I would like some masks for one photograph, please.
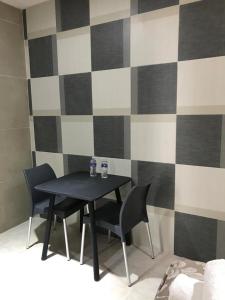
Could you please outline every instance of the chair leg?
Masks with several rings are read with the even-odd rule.
[[[152,259],[154,259],[155,258],[153,246],[151,234],[150,229],[149,222],[146,222],[146,226],[149,240],[150,247],[152,252]]]
[[[29,248],[30,240],[31,231],[32,223],[32,217],[29,217],[28,233],[27,238],[27,243],[26,248],[28,249]]]
[[[111,232],[112,231],[108,230],[108,243],[110,243],[111,239]]]
[[[67,259],[68,261],[70,260],[69,247],[68,242],[67,227],[66,220],[65,218],[63,219],[64,233],[65,240],[66,250]]]
[[[86,224],[83,224],[82,233],[81,247],[80,256],[80,265],[84,264],[83,263],[84,249],[85,234],[86,228]]]
[[[126,274],[129,288],[131,285],[130,276],[128,266],[127,258],[126,247],[126,243],[124,242],[122,242],[123,252],[125,264]]]

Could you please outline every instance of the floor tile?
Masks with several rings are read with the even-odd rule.
[[[42,291],[34,294],[32,299],[39,300],[43,292],[48,297],[58,300],[64,297],[72,300],[74,293],[74,281],[76,281],[76,294],[81,296],[85,292],[86,297],[92,297],[97,294],[98,299],[104,300],[106,293],[109,300],[140,300],[153,300],[162,277],[165,271],[172,261],[178,258],[171,255],[161,255],[154,260],[134,246],[128,247],[129,264],[133,278],[138,280],[128,289],[124,269],[124,264],[120,242],[113,238],[109,244],[107,241],[107,236],[99,234],[98,239],[100,263],[101,279],[98,283],[94,282],[93,277],[89,229],[87,232],[85,243],[85,256],[84,265],[79,266],[80,239],[79,226],[73,215],[68,219],[68,234],[72,260],[66,261],[63,229],[61,224],[57,224],[56,230],[52,232],[51,244],[49,250],[50,257],[44,262],[40,259],[42,248],[43,235],[46,222],[36,216],[33,220],[33,227],[31,237],[31,248],[26,251],[25,246],[28,222],[26,222],[0,235],[0,260],[1,266],[4,271],[4,277],[0,274],[0,279],[4,283],[2,287],[2,294],[7,295],[6,300],[9,300],[14,298],[28,300],[34,289],[37,281],[42,273],[42,280],[49,283],[43,286]],[[60,289],[49,289],[49,285],[53,285],[58,281],[59,271],[63,275],[60,280]],[[26,279],[28,293],[24,293],[20,288]],[[15,267],[13,273],[8,266],[9,260]],[[15,289],[10,288],[13,281]],[[33,274],[30,277],[26,274]]]

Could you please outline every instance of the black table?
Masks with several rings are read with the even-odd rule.
[[[66,196],[71,198],[83,200],[87,202],[89,209],[91,225],[91,237],[93,256],[93,262],[94,280],[97,281],[99,280],[99,270],[98,253],[96,231],[95,220],[95,216],[94,201],[98,200],[110,192],[115,191],[118,202],[121,202],[121,197],[119,189],[121,186],[129,182],[132,178],[121,176],[109,175],[108,178],[102,179],[99,173],[96,177],[90,177],[89,173],[85,172],[78,172],[55,179],[36,186],[35,189],[44,192],[51,194],[49,205],[48,216],[43,247],[42,256],[42,260],[46,260],[50,236],[52,220],[53,218],[53,208],[55,199],[54,195]]]

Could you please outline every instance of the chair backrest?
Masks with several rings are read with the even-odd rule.
[[[39,184],[52,180],[56,178],[56,176],[53,170],[50,165],[46,163],[42,165],[28,169],[27,169],[23,171],[30,196],[32,202],[32,206],[35,206],[35,204],[47,198],[49,198],[49,194],[44,193],[36,190],[34,187]]]
[[[125,234],[131,230],[133,228],[139,223],[142,221],[147,222],[148,222],[148,218],[146,206],[146,202],[149,189],[151,185],[152,184],[147,184],[149,185],[141,186],[134,186],[129,193],[125,201],[123,202],[120,213],[120,225],[122,232],[122,234],[125,238]]]

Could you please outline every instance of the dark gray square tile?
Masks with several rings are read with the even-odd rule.
[[[32,166],[35,167],[36,165],[36,152],[34,151],[32,151]]]
[[[221,139],[222,116],[218,115],[197,115],[183,116],[179,115],[181,116],[177,116],[177,126],[176,149],[176,162],[179,164],[196,165],[200,166],[215,167],[220,167]]]
[[[89,165],[91,158],[90,156],[71,155],[65,155],[65,154],[63,155],[64,161],[64,170],[65,174],[69,174],[74,172],[83,171],[89,171]]]
[[[26,11],[25,8],[22,12],[23,19],[23,23],[24,35],[24,39],[27,40],[27,22]]]
[[[130,19],[123,19],[125,20],[120,20],[102,24],[91,27],[91,43],[92,65],[92,69],[93,71],[116,68],[129,67],[130,63]]]
[[[34,125],[35,139],[36,151],[38,151],[60,153],[62,152],[62,147],[61,126],[61,122],[60,117],[48,116],[37,116],[35,117],[34,118]]]
[[[132,179],[134,184],[144,185],[152,181],[152,185],[148,196],[147,203],[150,205],[170,209],[174,209],[175,182],[175,165],[171,164],[151,162],[137,161],[132,161]]]
[[[90,23],[89,4],[89,0],[56,0],[56,13],[57,27],[57,31],[63,31],[81,27],[86,26],[88,26]]]
[[[225,221],[222,221],[218,220],[217,223],[217,249],[216,258],[219,259],[225,259],[225,242],[224,244],[225,238]]]
[[[140,13],[142,13],[159,9],[179,4],[179,0],[131,0],[131,11],[132,15]]]
[[[221,168],[225,168],[225,115],[223,115],[222,118],[222,122],[221,137],[221,144],[220,159],[220,166]]]
[[[107,117],[99,116],[94,116],[94,145],[95,155],[97,156],[117,158],[121,158],[130,159],[130,117],[116,116],[105,116]]]
[[[211,57],[221,56],[225,55],[225,21],[224,23],[225,15],[225,1],[200,1],[186,5],[180,6],[180,14],[179,37],[179,60],[183,60],[198,59],[202,58]]]
[[[61,108],[62,114],[71,115],[92,115],[92,90],[91,77],[91,73],[83,73],[81,74],[76,74],[60,76],[60,88]]]
[[[174,250],[176,255],[192,259],[206,262],[212,260],[216,258],[217,238],[217,220],[203,217],[197,216],[176,212],[175,215],[175,231]]]
[[[58,73],[57,52],[56,37],[54,34],[53,36],[49,36],[33,39],[28,41],[29,49],[30,65],[30,69],[31,77],[33,78],[57,75]]]
[[[29,107],[29,112],[31,116],[33,114],[32,103],[32,98],[31,87],[31,83],[29,78],[27,82],[28,84],[28,99],[29,103],[28,101]]]
[[[144,66],[132,68],[131,78],[132,94],[132,114],[176,114],[177,88],[177,63],[167,63],[169,64],[152,65],[148,66]]]

